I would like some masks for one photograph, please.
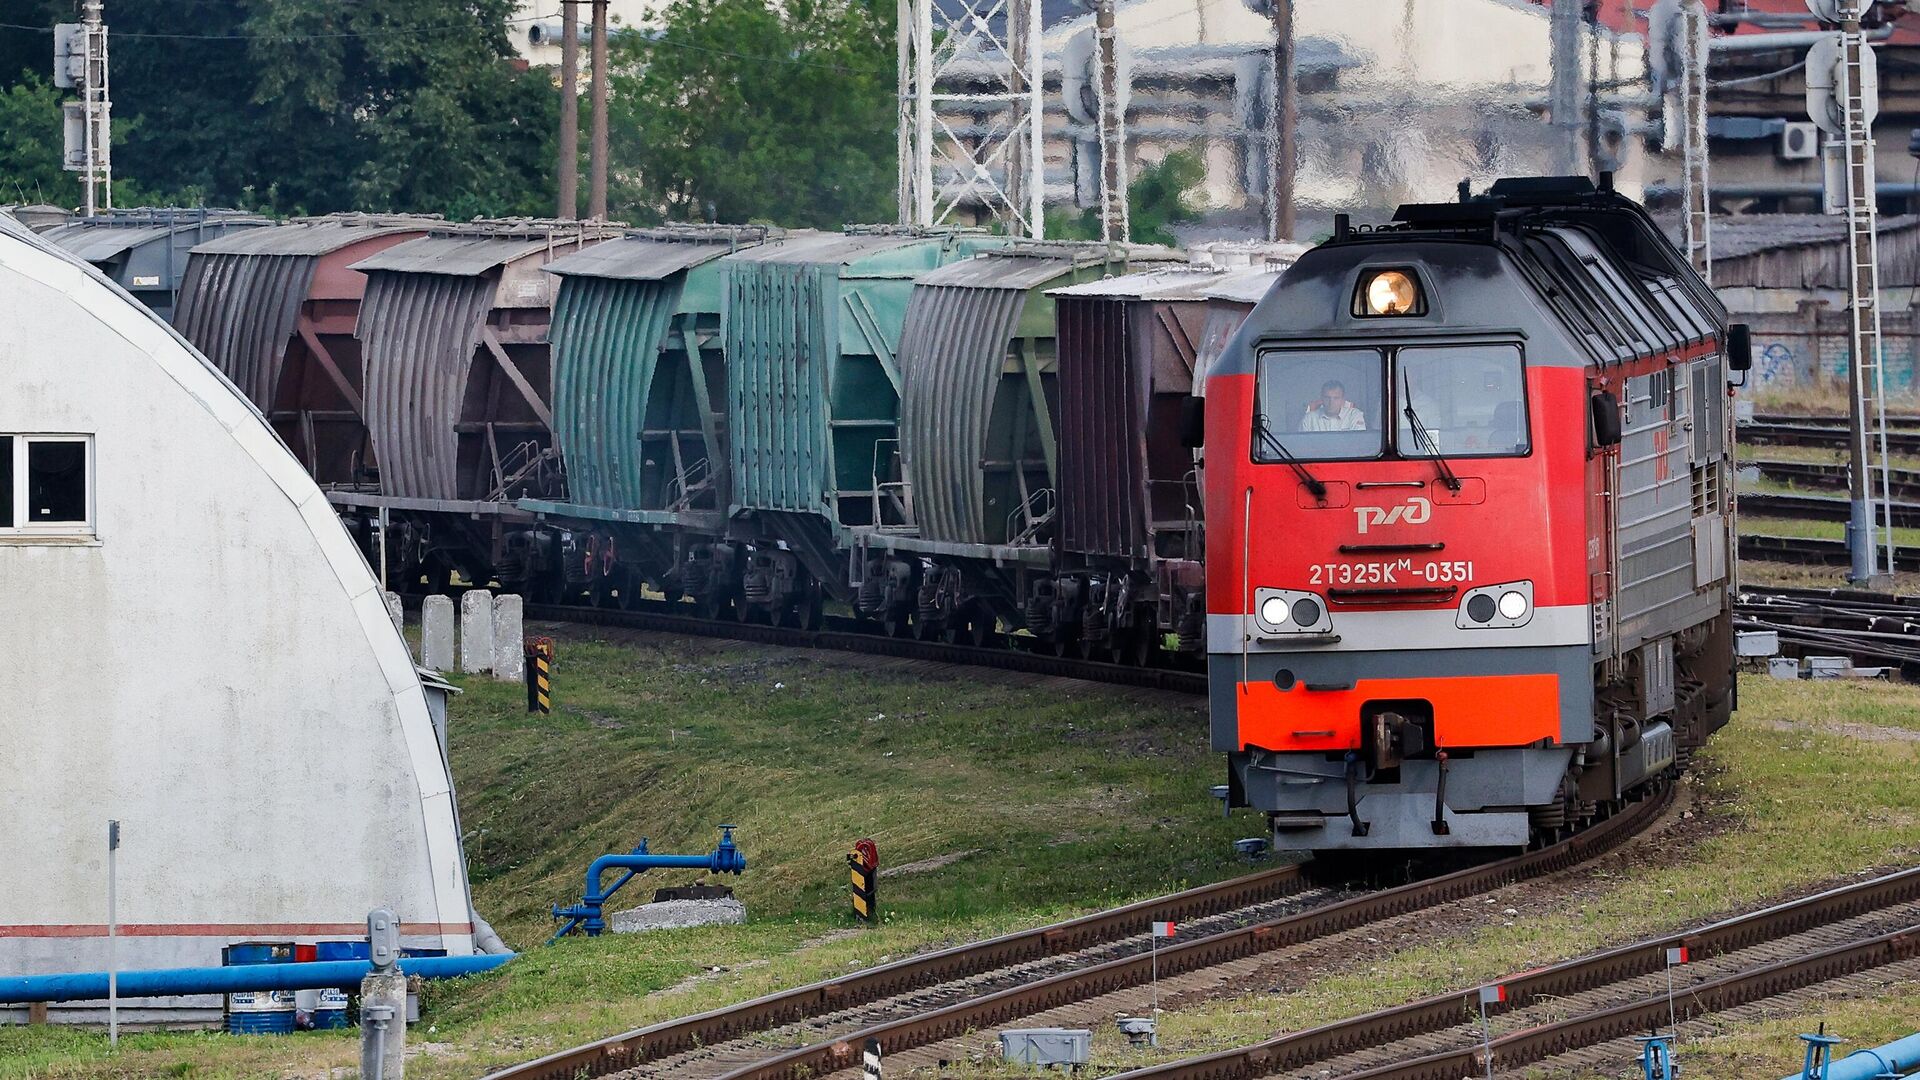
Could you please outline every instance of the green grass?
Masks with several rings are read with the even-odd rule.
[[[1845,535],[1845,523],[1840,521],[1827,521],[1764,517],[1756,515],[1742,515],[1738,521],[1738,531],[1743,534],[1759,534],[1803,538],[1841,540]],[[1920,546],[1920,529],[1908,527],[1897,527],[1893,530],[1895,546],[1904,548]]]
[[[521,687],[468,678],[453,707],[451,748],[478,908],[523,955],[497,975],[429,987],[426,1021],[409,1038],[444,1045],[409,1067],[410,1077],[458,1077],[619,1031],[903,956],[1247,872],[1229,842],[1260,829],[1252,817],[1225,820],[1207,790],[1224,772],[1208,743],[1202,702],[1055,681],[1011,687],[994,676],[708,641],[629,646],[563,639],[556,676],[556,714],[529,718]],[[713,847],[718,822],[735,823],[749,870],[731,883],[750,911],[748,926],[570,940],[548,949],[549,904],[578,902],[584,869],[596,854],[631,849],[644,835],[656,852],[703,852]],[[137,1076],[252,1077],[351,1065],[355,1043],[335,1034],[255,1041],[214,1035],[140,1035],[109,1062],[96,1033],[0,1029],[0,1077]],[[880,880],[881,926],[858,930],[846,908],[844,851],[860,836],[874,837],[887,867],[969,851],[949,866]],[[688,883],[694,875],[656,871],[630,884],[611,907],[643,903],[657,886]]]
[[[1154,1059],[1185,1056],[1242,1045],[1443,991],[1464,990],[1511,973],[1693,925],[1868,868],[1888,870],[1912,864],[1920,839],[1920,742],[1872,737],[1888,727],[1920,732],[1920,689],[1877,683],[1785,683],[1755,676],[1742,680],[1740,714],[1713,741],[1689,783],[1709,827],[1692,858],[1626,874],[1576,876],[1559,904],[1537,904],[1511,920],[1490,919],[1477,930],[1440,932],[1430,944],[1358,956],[1351,966],[1288,991],[1252,991],[1165,1016],[1161,1026],[1161,1049],[1151,1054],[1127,1048],[1120,1037],[1104,1029],[1095,1035],[1095,1065],[1109,1071]],[[1691,1080],[1781,1075],[1787,1071],[1753,1072],[1731,1052],[1682,1056]],[[1833,1031],[1880,1032],[1865,1012],[1856,1019],[1854,1005],[1835,1003],[1828,1014]]]

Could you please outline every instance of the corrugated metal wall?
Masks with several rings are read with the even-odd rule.
[[[567,275],[561,284],[552,326],[555,435],[567,467],[569,499],[574,502],[593,506],[656,509],[665,505],[657,474],[650,477],[641,432],[648,427],[648,413],[667,403],[652,403],[661,353],[682,293],[683,274],[675,274],[664,280],[626,280]]]
[[[494,274],[473,277],[377,271],[371,271],[358,325],[364,353],[368,423],[380,464],[382,493],[403,498],[458,499],[456,429],[468,378],[497,280]]]
[[[1124,555],[1145,555],[1147,546],[1146,449],[1141,406],[1147,394],[1146,373],[1129,348],[1128,301],[1115,298],[1064,296],[1056,298],[1060,416],[1058,546],[1067,551]]]
[[[312,256],[199,253],[191,255],[174,321],[175,328],[199,349],[263,412],[272,411],[288,344],[296,331],[300,307],[308,293],[318,260]]]
[[[1010,342],[1029,294],[1026,290],[922,285],[913,290],[900,352],[903,386],[901,437],[905,469],[911,488],[915,519],[922,537],[951,542],[989,543],[1005,540],[1006,517],[1015,507],[995,507],[991,522],[985,505],[983,463],[986,437]]]
[[[828,442],[827,372],[840,343],[837,306],[831,302],[837,291],[838,265],[741,261],[729,263],[724,331],[729,383],[729,423],[735,507],[832,514],[825,492],[833,480]]]

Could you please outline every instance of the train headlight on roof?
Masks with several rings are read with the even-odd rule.
[[[1427,307],[1426,299],[1417,277],[1411,269],[1374,269],[1363,274],[1355,301],[1355,314],[1364,317],[1396,317],[1425,315]]]
[[[1333,632],[1332,622],[1324,601],[1316,594],[1309,591],[1263,588],[1256,590],[1253,611],[1257,632],[1260,637],[1279,638],[1295,635],[1319,635]]]
[[[1508,628],[1523,626],[1529,622],[1533,613],[1533,584],[1529,579],[1480,587],[1468,591],[1462,598],[1457,613],[1456,626],[1463,629]]]

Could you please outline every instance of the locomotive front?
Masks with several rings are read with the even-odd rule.
[[[1346,228],[1301,259],[1258,308],[1207,385],[1208,637],[1214,747],[1229,754],[1232,801],[1268,811],[1278,846],[1317,849],[1521,846],[1672,765],[1676,716],[1646,706],[1611,715],[1599,699],[1662,674],[1612,654],[1618,540],[1611,500],[1620,459],[1605,411],[1632,418],[1606,382],[1718,354],[1720,326],[1704,315],[1678,318],[1666,333],[1644,329],[1611,373],[1569,324],[1565,283],[1527,244],[1540,213],[1485,199],[1401,210],[1401,226],[1363,233]],[[1687,589],[1696,624],[1722,615],[1726,582],[1696,584],[1689,572]],[[1607,229],[1562,224],[1561,242],[1607,247]],[[1625,200],[1585,190],[1615,215]],[[1639,284],[1657,292],[1664,278],[1647,272]]]

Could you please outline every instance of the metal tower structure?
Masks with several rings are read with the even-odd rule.
[[[102,209],[112,210],[111,117],[107,31],[103,16],[103,0],[81,0],[81,23],[59,25],[55,30],[55,86],[78,88],[81,101],[65,103],[65,169],[78,173],[83,188],[85,216],[92,217]]]
[[[898,0],[899,164],[898,202],[902,224],[928,227],[949,223],[962,206],[977,206],[1014,236],[1043,237],[1044,192],[1042,31],[1039,0]],[[965,123],[954,118],[962,113],[974,119]]]
[[[1683,158],[1684,252],[1689,262],[1711,284],[1711,232],[1708,163],[1708,107],[1707,103],[1708,19],[1703,0],[1684,0],[1681,14],[1682,34],[1682,65],[1680,85],[1681,135]]]
[[[1095,0],[1094,81],[1098,108],[1097,121],[1101,162],[1100,184],[1102,240],[1109,243],[1130,241],[1130,216],[1124,111],[1121,107],[1115,22],[1115,0]]]

